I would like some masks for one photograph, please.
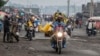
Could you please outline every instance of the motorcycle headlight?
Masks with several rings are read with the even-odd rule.
[[[63,33],[62,32],[58,32],[57,35],[58,37],[62,37],[63,35]]]
[[[16,35],[19,35],[19,32],[16,32]]]

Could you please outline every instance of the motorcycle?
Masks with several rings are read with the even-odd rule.
[[[66,27],[66,32],[67,32],[69,36],[71,36],[71,32],[72,28],[71,25],[68,25],[68,27]]]
[[[29,33],[28,31],[28,37],[29,41],[32,41],[33,33],[33,29],[34,31],[33,27],[29,27],[29,31],[28,29]]]
[[[66,40],[64,36],[64,32],[62,27],[60,26],[56,28],[54,39],[55,44],[54,49],[55,49],[57,53],[61,54],[61,53],[63,46],[65,43],[64,41]]]

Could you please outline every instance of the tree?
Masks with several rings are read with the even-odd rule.
[[[8,1],[9,0],[0,0],[0,7],[4,6]]]

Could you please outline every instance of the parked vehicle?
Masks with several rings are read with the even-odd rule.
[[[100,17],[91,17],[87,20],[91,20],[95,22],[95,24],[96,30],[100,30]]]
[[[95,29],[93,30],[88,30],[87,35],[88,33],[88,36],[94,35],[95,37],[96,33],[96,30]]]

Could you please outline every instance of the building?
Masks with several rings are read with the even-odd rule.
[[[23,8],[24,11],[30,13],[37,15],[40,15],[40,9],[38,8]]]
[[[88,17],[90,17],[90,13],[91,3],[87,3],[86,6],[84,3],[82,6],[82,12],[83,16]],[[93,6],[94,9],[92,10],[94,11],[93,15],[96,16],[100,16],[100,2],[96,2],[98,3],[94,3]]]
[[[14,7],[8,6],[3,6],[1,9],[6,12],[14,11],[13,10]]]
[[[11,6],[3,6],[1,9],[6,12],[11,12],[15,10],[13,9],[18,9],[19,11],[23,11],[27,13],[31,13],[36,15],[40,15],[40,9],[38,8],[18,8]]]

